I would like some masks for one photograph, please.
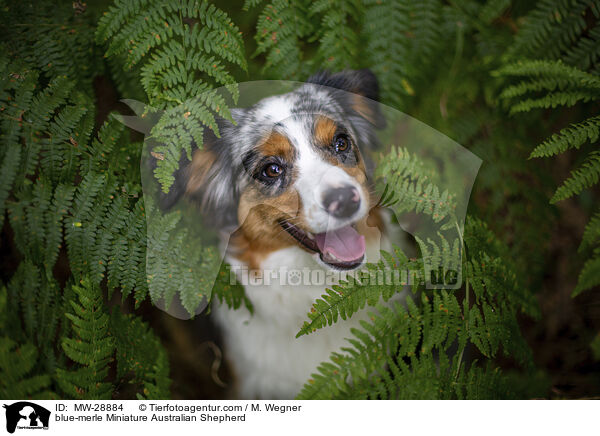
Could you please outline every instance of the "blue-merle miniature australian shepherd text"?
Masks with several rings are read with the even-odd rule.
[[[379,251],[389,246],[389,219],[376,205],[372,183],[372,165],[367,156],[377,143],[375,131],[383,127],[384,121],[378,107],[378,86],[375,76],[367,70],[317,74],[292,92],[263,99],[251,107],[231,111],[236,123],[221,122],[219,139],[207,132],[203,148],[194,150],[192,159],[178,171],[176,185],[165,202],[184,196],[199,206],[201,213],[212,220],[222,235],[227,261],[235,271],[254,271],[260,274],[273,271],[324,271],[342,278],[366,262],[378,261]],[[224,305],[214,304],[212,314],[223,334],[225,356],[236,376],[232,397],[254,399],[294,398],[321,362],[328,360],[330,353],[344,346],[350,329],[367,317],[364,311],[310,335],[295,338],[313,303],[324,291],[324,284],[303,280],[278,280],[245,283],[245,292],[255,308],[252,315],[244,308],[233,310]]]

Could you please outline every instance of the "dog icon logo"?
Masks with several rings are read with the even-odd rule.
[[[51,412],[43,407],[31,402],[22,401],[7,405],[2,405],[6,410],[6,428],[9,433],[14,433],[17,428],[22,429],[48,429],[50,416]]]

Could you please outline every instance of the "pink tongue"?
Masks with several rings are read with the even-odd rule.
[[[321,233],[315,235],[316,243],[323,254],[328,252],[344,262],[357,260],[365,254],[365,241],[364,236],[360,235],[352,226],[347,226],[342,228]]]

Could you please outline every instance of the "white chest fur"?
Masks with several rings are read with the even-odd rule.
[[[213,309],[214,316],[224,335],[226,358],[233,364],[237,382],[236,397],[244,399],[290,399],[295,397],[321,362],[328,360],[331,353],[348,344],[345,339],[351,336],[350,328],[359,326],[359,321],[367,318],[366,310],[359,312],[346,321],[340,320],[335,324],[309,335],[296,337],[314,301],[322,295],[326,286],[322,280],[331,277],[331,271],[326,270],[316,261],[315,256],[294,245],[271,253],[260,266],[264,274],[277,273],[278,277],[271,276],[268,284],[263,280],[248,281],[246,276],[241,278],[247,295],[254,307],[253,315],[244,307],[232,311],[225,305],[216,305]],[[377,242],[367,245],[366,259],[371,262],[378,259],[380,249],[388,249],[388,245]],[[233,258],[227,258],[228,262],[239,275],[247,271],[241,262]],[[337,273],[338,278],[343,278],[345,273]],[[295,272],[303,273],[300,278]]]

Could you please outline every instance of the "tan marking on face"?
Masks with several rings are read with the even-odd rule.
[[[317,144],[321,145],[325,147],[329,147],[333,140],[335,134],[337,130],[337,124],[331,119],[324,116],[318,116],[315,122],[314,134]]]
[[[264,141],[263,143],[259,145],[258,150],[263,156],[278,156],[289,162],[293,161],[294,155],[294,150],[288,138],[279,132],[272,132]]]
[[[328,148],[332,147],[332,143],[338,126],[333,120],[324,116],[320,116],[316,119],[315,124],[314,135],[317,145],[323,148]],[[366,180],[366,172],[363,160],[359,150],[357,150],[355,145],[352,145],[353,149],[349,152],[356,153],[357,159],[357,166],[347,167],[336,158],[332,156],[327,155],[324,157],[327,162],[333,165],[341,167],[350,175],[358,180],[362,185]]]
[[[334,156],[330,154],[328,150],[332,145],[333,139],[337,130],[337,124],[332,120],[324,116],[318,116],[315,122],[313,135],[314,135],[316,145],[327,151],[320,156],[320,157],[330,164],[333,165],[339,166],[340,164],[339,160]]]
[[[363,163],[362,159],[359,154],[359,161],[357,166],[352,167],[348,167],[341,165],[339,165],[345,172],[356,180],[365,189],[365,193],[368,192],[366,184],[367,180],[366,175],[366,170]]]
[[[242,194],[238,209],[238,219],[241,225],[231,237],[229,249],[232,255],[247,264],[250,269],[260,269],[260,265],[269,254],[280,249],[298,244],[299,243],[278,224],[281,219],[286,219],[303,229],[308,229],[302,214],[302,207],[299,195],[295,190],[290,188],[284,193],[276,197],[266,197],[254,188],[250,187]]]
[[[186,194],[193,194],[201,190],[206,181],[206,177],[209,171],[216,159],[216,155],[210,151],[204,150],[196,150],[193,155],[191,163],[188,170],[188,180],[186,186]]]

